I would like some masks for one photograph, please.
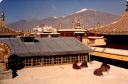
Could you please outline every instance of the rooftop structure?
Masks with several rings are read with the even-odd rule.
[[[51,26],[46,25],[42,27],[38,26],[37,25],[34,29],[33,27],[33,31],[32,35],[36,36],[45,37],[58,37],[59,35],[59,33],[58,33],[56,28],[54,28]]]
[[[128,3],[127,1],[126,8],[126,9],[124,13],[119,20],[116,21],[110,24],[104,26],[100,26],[94,29],[89,30],[89,33],[103,34],[106,35],[128,35]]]
[[[89,47],[84,45],[79,41],[72,37],[65,37],[47,38],[43,38],[25,37],[21,37],[17,38],[0,38],[0,42],[7,44],[11,50],[8,57],[8,67],[11,68],[20,69],[21,67],[25,67],[42,66],[49,65],[60,64],[71,63],[77,61],[79,62],[88,61],[88,55],[91,50]]]
[[[6,27],[5,22],[5,16],[3,10],[0,18],[0,37],[11,37],[16,35],[19,34],[15,31]]]
[[[128,47],[128,38],[127,40],[128,36],[128,2],[127,0],[126,8],[124,13],[120,19],[119,20],[107,25],[98,27],[94,29],[89,30],[88,33],[89,34],[99,35],[103,35],[105,39],[106,43],[105,47],[109,48],[122,49],[126,49],[127,51]]]
[[[62,29],[62,24],[59,25],[60,29],[59,27],[58,31],[60,34],[60,36],[69,37],[75,37],[82,42],[82,38],[85,34],[86,30],[87,31],[84,26],[83,23],[82,25],[79,18],[75,24],[74,20],[72,23],[72,28],[64,29]]]
[[[127,62],[128,60],[128,50],[117,49],[107,48],[96,47],[92,47],[90,48],[94,51],[91,53],[90,52],[91,55],[100,57],[112,59],[116,60],[125,61]]]

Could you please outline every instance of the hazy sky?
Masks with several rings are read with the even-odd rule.
[[[3,0],[0,4],[0,10],[1,12],[3,8],[4,9],[6,17],[7,22],[14,22],[18,20],[23,19],[34,18],[41,19],[52,16],[65,16],[73,13],[85,8],[88,9],[93,9],[101,11],[108,12],[115,14],[120,15],[124,12],[126,3],[126,0]]]

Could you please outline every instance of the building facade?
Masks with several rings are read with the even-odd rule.
[[[37,37],[59,37],[60,34],[57,32],[57,29],[52,27],[53,26],[43,25],[45,26],[40,27],[42,26],[35,26],[37,27],[33,28],[33,31],[30,35]]]
[[[72,24],[72,28],[68,28],[64,29],[61,28],[62,26],[61,25],[63,24],[60,24],[60,28],[59,27],[58,32],[59,34],[60,32],[60,36],[67,37],[74,37],[78,39],[78,40],[82,42],[83,38],[86,34],[85,32],[87,31],[84,26],[85,25],[81,24],[80,20],[78,19],[76,23],[73,21]]]
[[[73,63],[77,61],[79,62],[88,61],[88,57],[91,50],[89,47],[84,45],[80,42],[74,38],[70,37],[65,37],[47,38],[43,38],[25,37],[21,37],[17,38],[0,38],[0,42],[7,44],[11,49],[10,56],[8,58],[8,64],[7,64],[10,69],[15,68],[15,69],[19,69],[25,67],[43,66],[51,65],[62,64]]]

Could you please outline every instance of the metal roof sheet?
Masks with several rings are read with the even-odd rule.
[[[87,46],[86,46],[79,41],[75,38],[71,37],[56,37],[52,38],[34,38],[39,41],[37,42],[24,42],[19,38],[0,38],[0,42],[2,42],[8,44],[11,49],[13,55],[14,54],[15,54],[21,57],[34,56],[45,56],[58,55],[73,54],[77,54],[88,53],[92,50]]]

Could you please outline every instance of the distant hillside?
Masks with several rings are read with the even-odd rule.
[[[108,24],[118,19],[119,17],[119,16],[104,12],[94,10],[84,9],[83,9],[73,14],[67,15],[68,16],[56,17],[51,17],[40,20],[36,19],[20,20],[14,23],[12,23],[8,24],[8,26],[17,30],[29,30],[38,25],[42,25],[46,24],[49,25],[53,25],[53,27],[58,27],[61,22],[62,24],[62,28],[71,28],[73,20],[74,21],[76,22],[78,18],[79,18],[82,23],[83,24],[84,24],[86,28],[95,27],[99,22],[102,25]]]
[[[36,26],[41,24],[41,21],[37,19],[29,19],[27,20],[20,20],[13,23],[8,24],[7,26],[16,30],[27,30],[27,31],[31,29]]]

